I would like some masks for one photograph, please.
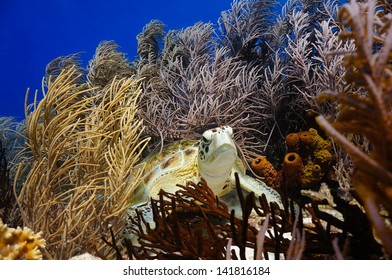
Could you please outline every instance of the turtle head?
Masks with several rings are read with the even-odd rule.
[[[237,158],[237,151],[233,137],[233,129],[228,126],[222,126],[205,131],[202,135],[199,145],[198,166],[200,174],[207,182],[209,186],[214,192],[217,195],[222,194],[226,184],[229,179],[235,162]]]

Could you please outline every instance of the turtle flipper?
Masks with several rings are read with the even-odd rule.
[[[242,188],[249,192],[254,192],[256,197],[260,197],[263,193],[265,195],[268,202],[276,202],[279,206],[279,207],[283,209],[283,205],[282,202],[281,197],[277,191],[270,187],[265,184],[265,183],[247,175],[240,173],[236,173],[238,174],[240,183]],[[235,185],[235,176],[233,173],[232,177],[232,179]]]

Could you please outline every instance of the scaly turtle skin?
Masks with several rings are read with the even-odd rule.
[[[227,126],[223,126],[205,131],[199,141],[191,140],[185,140],[179,141],[165,147],[162,152],[152,155],[144,160],[140,165],[145,167],[145,174],[132,199],[132,208],[134,208],[148,204],[151,198],[157,199],[160,189],[173,193],[179,189],[175,184],[180,184],[184,185],[188,180],[199,182],[201,176],[205,179],[208,185],[217,196],[222,196],[230,192],[235,186],[235,171],[239,174],[240,181],[242,188],[250,192],[254,192],[256,196],[260,196],[265,193],[268,202],[276,202],[281,206],[281,202],[279,194],[264,183],[245,174],[246,169],[241,160],[238,156],[236,146],[233,139],[233,131],[231,127]]]

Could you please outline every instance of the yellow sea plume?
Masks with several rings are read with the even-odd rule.
[[[143,170],[134,171],[133,167],[137,164],[148,139],[142,138],[143,128],[142,121],[137,119],[138,99],[141,92],[138,80],[132,77],[119,79],[115,78],[103,88],[90,87],[83,80],[83,75],[74,65],[61,70],[59,74],[46,79],[46,91],[42,100],[26,108],[26,117],[28,141],[32,156],[28,165],[21,163],[19,170],[28,169],[29,171],[20,190],[15,191],[24,224],[35,231],[42,231],[47,244],[46,248],[51,258],[58,259],[67,259],[73,256],[87,252],[93,253],[97,251],[106,257],[105,244],[100,237],[109,233],[109,226],[116,235],[122,231],[126,222],[125,216],[132,195]]]
[[[41,260],[42,258],[41,248],[45,248],[45,241],[42,237],[42,232],[35,233],[30,229],[26,227],[22,228],[18,227],[16,229],[7,227],[7,225],[3,223],[0,218],[0,260],[11,260]]]

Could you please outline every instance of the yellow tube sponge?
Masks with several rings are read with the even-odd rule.
[[[332,146],[330,141],[328,140],[323,139],[322,137],[318,135],[318,133],[316,129],[311,128],[308,132],[312,135],[313,141],[313,161],[323,167],[325,167],[329,165],[332,159],[332,155],[331,152]]]
[[[42,232],[35,233],[30,229],[26,227],[22,228],[18,227],[16,229],[7,227],[7,225],[3,223],[0,218],[0,260],[38,260],[42,260],[42,254],[39,249],[45,248],[45,241],[42,237]]]
[[[317,129],[310,128],[309,130],[295,133],[287,134],[286,139],[287,153],[283,163],[283,174],[285,184],[289,189],[295,186],[299,186],[302,188],[309,188],[316,187],[320,182],[329,169],[333,159],[331,142],[327,139],[323,139],[318,133]],[[302,168],[300,173],[297,167],[299,162],[301,159]]]
[[[304,167],[302,176],[301,177],[301,184],[302,188],[311,188],[317,186],[317,185],[321,180],[325,173],[319,165],[311,161],[309,161]]]

